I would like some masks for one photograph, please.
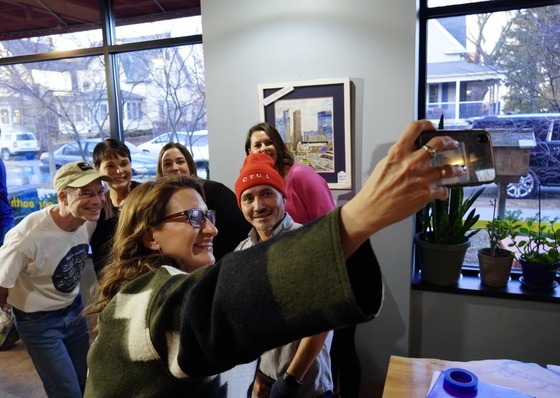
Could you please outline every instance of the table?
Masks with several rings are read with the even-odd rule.
[[[466,369],[472,372],[478,377],[479,381],[511,388],[539,398],[560,398],[560,375],[535,363],[527,363],[506,359],[496,359],[462,362],[425,358],[409,358],[397,356],[391,356],[384,387],[383,398],[425,398],[428,392],[434,371],[443,371],[449,368],[456,367]]]

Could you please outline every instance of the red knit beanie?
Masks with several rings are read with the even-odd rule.
[[[240,199],[244,191],[252,187],[260,185],[268,185],[273,187],[283,194],[282,195],[286,198],[284,183],[283,179],[280,175],[274,168],[274,160],[269,156],[262,153],[255,153],[247,156],[241,169],[240,174],[235,184],[235,192],[239,206],[241,209]]]

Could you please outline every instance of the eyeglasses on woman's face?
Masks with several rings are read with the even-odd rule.
[[[183,218],[182,222],[183,221],[189,222],[192,227],[197,229],[204,228],[207,218],[212,224],[216,224],[216,212],[213,210],[209,210],[205,212],[199,209],[190,209],[184,211],[172,214],[163,218],[162,223],[169,222],[174,221],[172,220]]]

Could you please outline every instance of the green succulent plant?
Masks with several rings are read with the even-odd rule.
[[[443,201],[437,200],[431,202],[417,214],[420,225],[422,239],[431,243],[448,244],[459,244],[468,241],[470,237],[477,233],[481,229],[473,227],[479,219],[480,215],[476,213],[476,208],[471,208],[475,202],[485,189],[481,187],[465,199],[463,188],[453,188],[449,190],[449,195],[448,199]]]

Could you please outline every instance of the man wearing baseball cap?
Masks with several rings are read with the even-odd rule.
[[[57,171],[53,182],[57,195],[58,203],[32,213],[27,216],[6,235],[4,244],[0,249],[0,287],[8,290],[7,304],[12,306],[18,331],[40,377],[49,397],[78,397],[83,395],[86,377],[86,358],[89,347],[88,324],[81,314],[83,304],[79,289],[80,277],[86,262],[90,238],[99,217],[104,198],[104,188],[101,181],[111,181],[111,177],[98,173],[88,162],[80,161],[64,165]]]
[[[253,396],[274,398],[285,397],[328,397],[332,396],[333,384],[329,352],[332,339],[332,331],[304,338],[262,354],[253,385]],[[270,238],[300,227],[285,210],[285,190],[283,178],[274,168],[274,160],[264,153],[255,153],[247,156],[235,185],[235,191],[239,206],[245,217],[253,226],[247,238],[239,244],[236,250],[243,250]]]

